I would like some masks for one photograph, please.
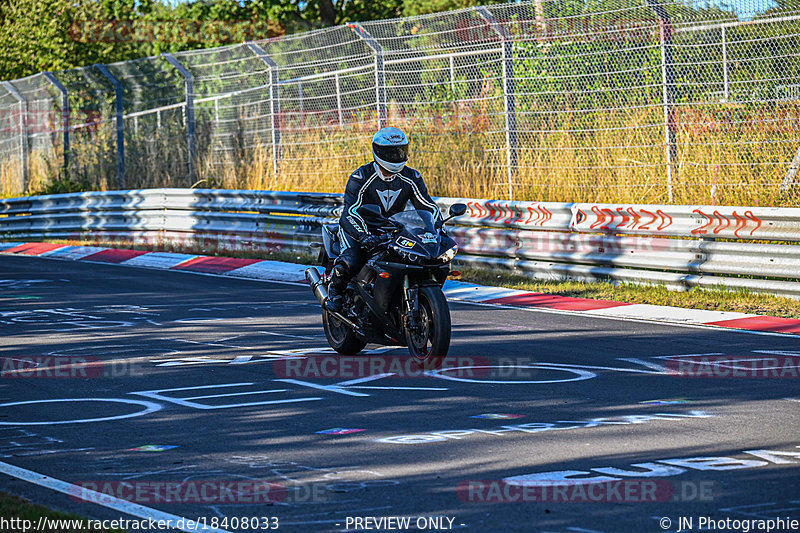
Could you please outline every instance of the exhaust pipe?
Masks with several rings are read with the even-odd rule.
[[[305,276],[311,287],[316,297],[323,306],[328,295],[328,291],[327,287],[323,281],[317,267],[311,267],[305,270]],[[345,316],[341,314],[329,311],[327,312],[342,322],[354,331],[358,335],[363,337],[364,335],[362,331],[357,324]]]
[[[327,287],[323,282],[320,273],[316,267],[311,267],[305,270],[305,276],[320,304],[323,304],[328,295],[328,291]]]

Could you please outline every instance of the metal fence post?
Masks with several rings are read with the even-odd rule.
[[[726,27],[722,25],[721,32],[721,40],[723,64],[723,73],[724,95],[725,102],[729,102],[730,98],[729,74],[728,59]]]
[[[24,194],[29,180],[28,154],[27,109],[27,102],[11,83],[3,80],[2,85],[18,103],[19,110],[20,152],[20,162],[22,182],[21,193]]]
[[[191,72],[183,65],[170,53],[162,53],[161,55],[182,75],[185,81],[185,113],[187,128],[187,144],[189,153],[188,164],[191,185],[195,184],[197,177],[197,160],[196,137],[196,129],[194,107],[194,78]]]
[[[669,202],[673,202],[673,182],[676,171],[675,164],[677,160],[677,148],[676,121],[674,101],[675,81],[675,68],[673,58],[672,39],[674,32],[670,17],[663,5],[657,4],[658,0],[645,0],[647,4],[659,19],[659,31],[661,46],[662,88],[665,145],[668,198]]]
[[[338,72],[335,75],[335,83],[336,97],[338,117],[339,126],[342,127],[343,125],[342,102],[340,76]]]
[[[455,96],[455,73],[454,56],[451,54],[449,57],[449,67],[450,83],[451,91]]]
[[[798,149],[790,165],[786,175],[782,183],[780,190],[782,193],[786,193],[792,185],[800,169],[800,146]]]
[[[67,176],[69,165],[70,139],[70,107],[68,89],[50,72],[43,72],[44,77],[62,94],[62,104],[61,108],[63,137],[63,168],[64,176]]]
[[[119,81],[108,69],[105,65],[95,63],[94,67],[98,69],[105,78],[113,85],[115,93],[115,104],[116,148],[117,176],[118,186],[120,190],[124,189],[125,175],[125,144],[124,121],[124,92],[122,84]]]
[[[297,82],[298,95],[299,101],[299,109],[301,114],[301,118],[304,112],[303,91],[303,87],[302,82]]]
[[[492,13],[485,7],[474,7],[476,12],[491,28],[502,41],[502,71],[504,83],[503,97],[506,126],[506,143],[508,171],[507,175],[508,183],[508,199],[513,202],[513,180],[517,173],[518,155],[515,86],[515,78],[513,64],[513,43],[504,26],[498,22]]]
[[[378,121],[378,128],[380,129],[386,126],[387,120],[386,86],[385,79],[385,75],[384,54],[382,45],[365,29],[360,24],[354,23],[349,23],[348,26],[373,52],[375,56],[375,75],[376,97],[376,106]]]
[[[276,177],[278,173],[278,162],[281,157],[280,105],[279,94],[279,84],[278,65],[266,52],[260,45],[252,42],[245,42],[245,44],[257,57],[269,67],[270,75],[269,91],[272,152],[273,166],[273,170]]]

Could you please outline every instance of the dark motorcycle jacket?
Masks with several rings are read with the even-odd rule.
[[[340,220],[341,229],[358,241],[372,233],[365,219],[359,211],[362,206],[370,204],[380,207],[383,215],[388,218],[404,210],[409,200],[416,209],[430,211],[436,222],[441,222],[441,215],[437,205],[430,196],[419,172],[407,165],[391,181],[386,181],[379,176],[380,171],[373,161],[358,168],[349,178],[344,195],[344,207]]]

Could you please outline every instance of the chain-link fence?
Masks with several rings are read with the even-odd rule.
[[[37,190],[57,176],[73,186],[110,189],[201,184],[205,187],[340,191],[353,169],[370,159],[370,136],[381,125],[404,127],[412,141],[412,165],[421,171],[434,195],[541,200],[769,205],[798,205],[800,198],[800,32],[800,5],[794,0],[743,0],[728,4],[703,1],[630,0],[539,0],[472,8],[424,16],[353,24],[273,39],[38,75],[0,85],[0,168],[4,196]]]

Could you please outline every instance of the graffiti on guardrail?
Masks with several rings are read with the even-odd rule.
[[[735,209],[730,216],[722,215],[717,209],[710,215],[705,213],[699,208],[691,211],[703,217],[707,220],[706,224],[692,230],[691,235],[701,235],[708,234],[710,229],[715,236],[735,223],[734,237],[741,238],[739,232],[747,228],[749,221],[753,221],[756,225],[749,233],[750,237],[762,226],[762,221],[758,218],[749,210],[743,212],[743,216],[740,216]],[[730,218],[733,218],[735,222],[731,222]]]
[[[661,209],[648,210],[643,208],[627,207],[617,207],[613,209],[593,204],[588,211],[591,215],[580,208],[576,208],[570,226],[577,230],[582,229],[592,220],[588,227],[589,230],[594,230],[598,232],[612,230],[619,230],[623,229],[645,231],[661,231],[673,224],[673,218]]]
[[[527,205],[523,203],[509,202],[500,202],[488,200],[473,200],[467,202],[470,218],[483,219],[496,223],[500,223],[508,225],[515,224],[520,224],[528,226],[543,226],[553,218],[553,214],[544,204]]]
[[[642,233],[692,237],[713,236],[742,239],[747,238],[768,238],[770,235],[755,235],[764,225],[764,221],[754,213],[753,208],[717,208],[705,206],[696,207],[684,206],[679,209],[667,206],[622,206],[602,204],[580,204],[572,206],[572,219],[569,227],[572,231],[606,233]]]

